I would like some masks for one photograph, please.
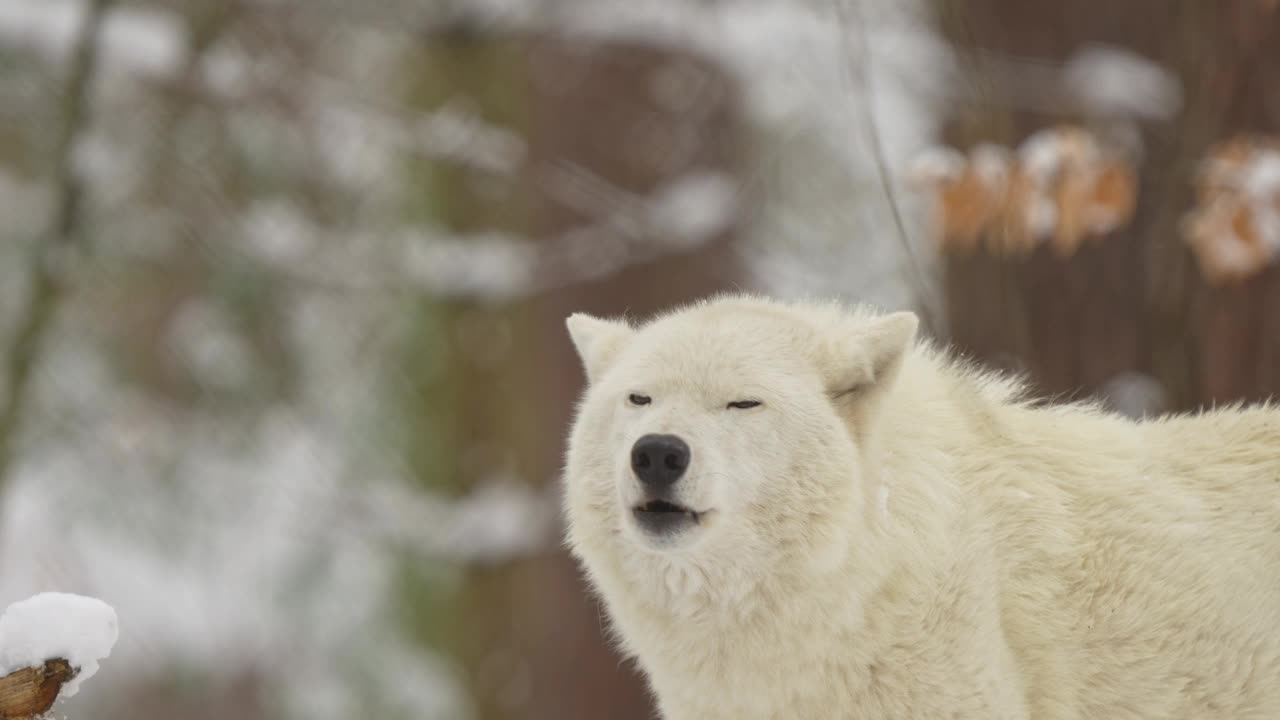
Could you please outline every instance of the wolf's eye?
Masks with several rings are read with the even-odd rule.
[[[649,396],[633,393],[628,396],[629,403],[636,406],[642,406],[650,404],[651,400]]]
[[[749,409],[757,407],[761,405],[761,402],[752,400],[742,400],[738,401],[735,401],[728,403],[727,408],[734,409]]]

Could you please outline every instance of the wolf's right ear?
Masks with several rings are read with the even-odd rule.
[[[897,312],[868,320],[862,318],[836,340],[829,353],[826,365],[827,390],[834,397],[857,397],[867,413],[875,404],[894,382],[905,357],[915,340],[918,328],[918,317],[912,312]]]
[[[604,320],[582,313],[574,313],[567,318],[566,323],[569,334],[583,364],[589,383],[595,383],[635,331],[624,321]]]

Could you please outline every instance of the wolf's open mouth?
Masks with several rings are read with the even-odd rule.
[[[695,515],[697,514],[684,507],[662,500],[652,500],[635,507],[636,512],[655,513],[689,513]]]
[[[680,505],[664,500],[650,500],[636,506],[632,510],[635,517],[645,526],[652,530],[669,530],[689,522],[698,523],[702,514]]]
[[[715,511],[711,509],[697,511],[669,500],[651,498],[631,507],[631,514],[636,526],[651,538],[673,537],[706,526],[706,520]]]

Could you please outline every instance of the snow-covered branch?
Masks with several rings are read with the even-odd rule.
[[[11,720],[42,717],[59,697],[73,697],[84,682],[96,674],[100,661],[108,656],[118,637],[118,623],[114,609],[99,599],[63,593],[43,593],[9,606],[0,618],[0,718]]]

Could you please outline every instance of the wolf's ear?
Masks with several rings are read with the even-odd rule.
[[[892,385],[907,353],[914,343],[919,323],[918,317],[912,312],[898,312],[867,320],[861,320],[845,334],[836,339],[827,360],[826,375],[827,390],[835,398],[854,396],[862,397],[882,392]]]
[[[595,382],[601,375],[634,332],[632,328],[623,321],[605,320],[582,313],[574,313],[567,318],[566,323],[569,334],[583,364],[589,383]]]

